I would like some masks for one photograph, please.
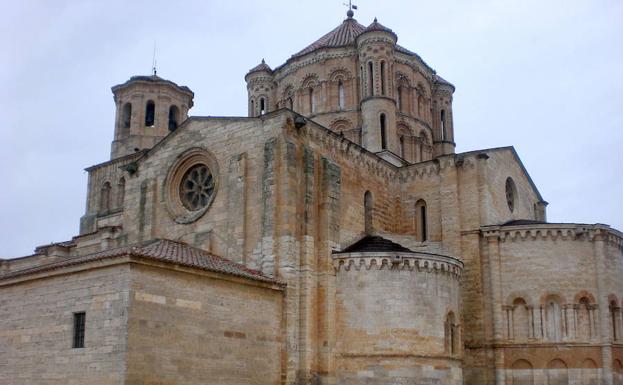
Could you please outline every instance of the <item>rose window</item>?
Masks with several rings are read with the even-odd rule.
[[[207,206],[210,202],[215,186],[214,180],[210,170],[205,164],[197,164],[187,171],[182,179],[179,190],[181,200],[184,207],[191,211],[197,211]]]

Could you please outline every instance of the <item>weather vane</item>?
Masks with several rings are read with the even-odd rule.
[[[352,18],[354,14],[353,10],[357,10],[358,9],[356,5],[352,4],[352,0],[349,0],[348,3],[343,3],[343,5],[348,7],[347,16],[350,18]]]

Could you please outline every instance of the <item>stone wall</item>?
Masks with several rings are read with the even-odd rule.
[[[204,274],[198,275],[144,266],[133,266],[131,272],[131,305],[128,330],[128,385],[161,384],[189,385],[202,383],[227,384],[280,384],[284,365],[283,292],[270,287],[220,279]]]
[[[130,272],[127,266],[117,266],[79,272],[69,275],[59,275],[33,280],[26,279],[20,282],[0,284],[0,383],[8,385],[117,385],[124,384],[126,368],[125,361],[128,309]],[[86,312],[85,348],[72,348],[74,312]]]

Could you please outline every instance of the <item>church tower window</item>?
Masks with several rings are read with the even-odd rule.
[[[122,118],[122,127],[126,129],[130,128],[131,122],[132,104],[130,103],[126,103],[123,107]]]
[[[343,82],[340,80],[338,83],[338,107],[340,110],[344,108],[345,101],[345,97],[344,86]]]
[[[381,147],[383,150],[387,149],[386,130],[386,118],[385,114],[381,114],[380,117],[380,125],[381,143]]]
[[[260,115],[264,115],[266,113],[266,109],[265,100],[264,98],[260,98],[260,112],[259,110]]]
[[[453,312],[449,312],[446,318],[445,327],[445,347],[446,352],[452,354],[456,354],[458,350],[457,343],[457,326],[455,323],[455,317]]]
[[[374,94],[374,85],[373,70],[373,66],[372,62],[368,62],[368,96],[373,96]]]
[[[381,93],[383,96],[386,95],[386,91],[385,68],[385,63],[383,60],[380,64],[380,77],[381,89]]]
[[[373,231],[373,226],[372,222],[373,218],[373,199],[371,191],[366,191],[364,195],[364,210],[365,232],[367,234],[371,234]]]
[[[149,100],[146,105],[145,116],[145,126],[150,127],[154,126],[155,122],[155,103],[151,100]]]
[[[173,131],[177,129],[178,125],[179,117],[179,110],[177,106],[173,105],[172,105],[169,110],[168,123],[168,127],[169,131]]]
[[[117,207],[121,208],[124,204],[125,192],[125,179],[122,177],[119,181],[117,187]]]
[[[440,138],[443,142],[444,141],[446,140],[446,124],[445,110],[442,109],[440,113]]]
[[[399,154],[403,159],[405,156],[405,149],[404,136],[401,135],[399,139],[400,149],[400,154]]]
[[[403,108],[402,93],[403,87],[401,86],[399,86],[397,90],[396,97],[396,102],[398,110],[398,111],[403,112]]]
[[[315,113],[316,109],[316,102],[315,93],[313,88],[309,88],[309,110],[311,114]]]
[[[100,193],[100,203],[99,207],[101,213],[105,213],[109,211],[110,209],[110,203],[111,185],[109,182],[105,182],[102,187]]]

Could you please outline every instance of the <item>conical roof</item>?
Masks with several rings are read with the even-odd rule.
[[[302,50],[292,56],[294,58],[302,56],[321,48],[331,48],[347,46],[355,43],[355,39],[366,29],[366,27],[357,22],[354,18],[349,17],[343,21],[343,23]]]
[[[271,73],[272,71],[272,69],[266,64],[264,59],[262,59],[261,63],[255,67],[248,71],[247,75],[256,72],[265,71]]]
[[[384,26],[378,22],[377,18],[375,18],[373,22],[365,29],[365,32],[380,31],[384,32],[388,32],[395,35],[395,33],[390,29]]]

